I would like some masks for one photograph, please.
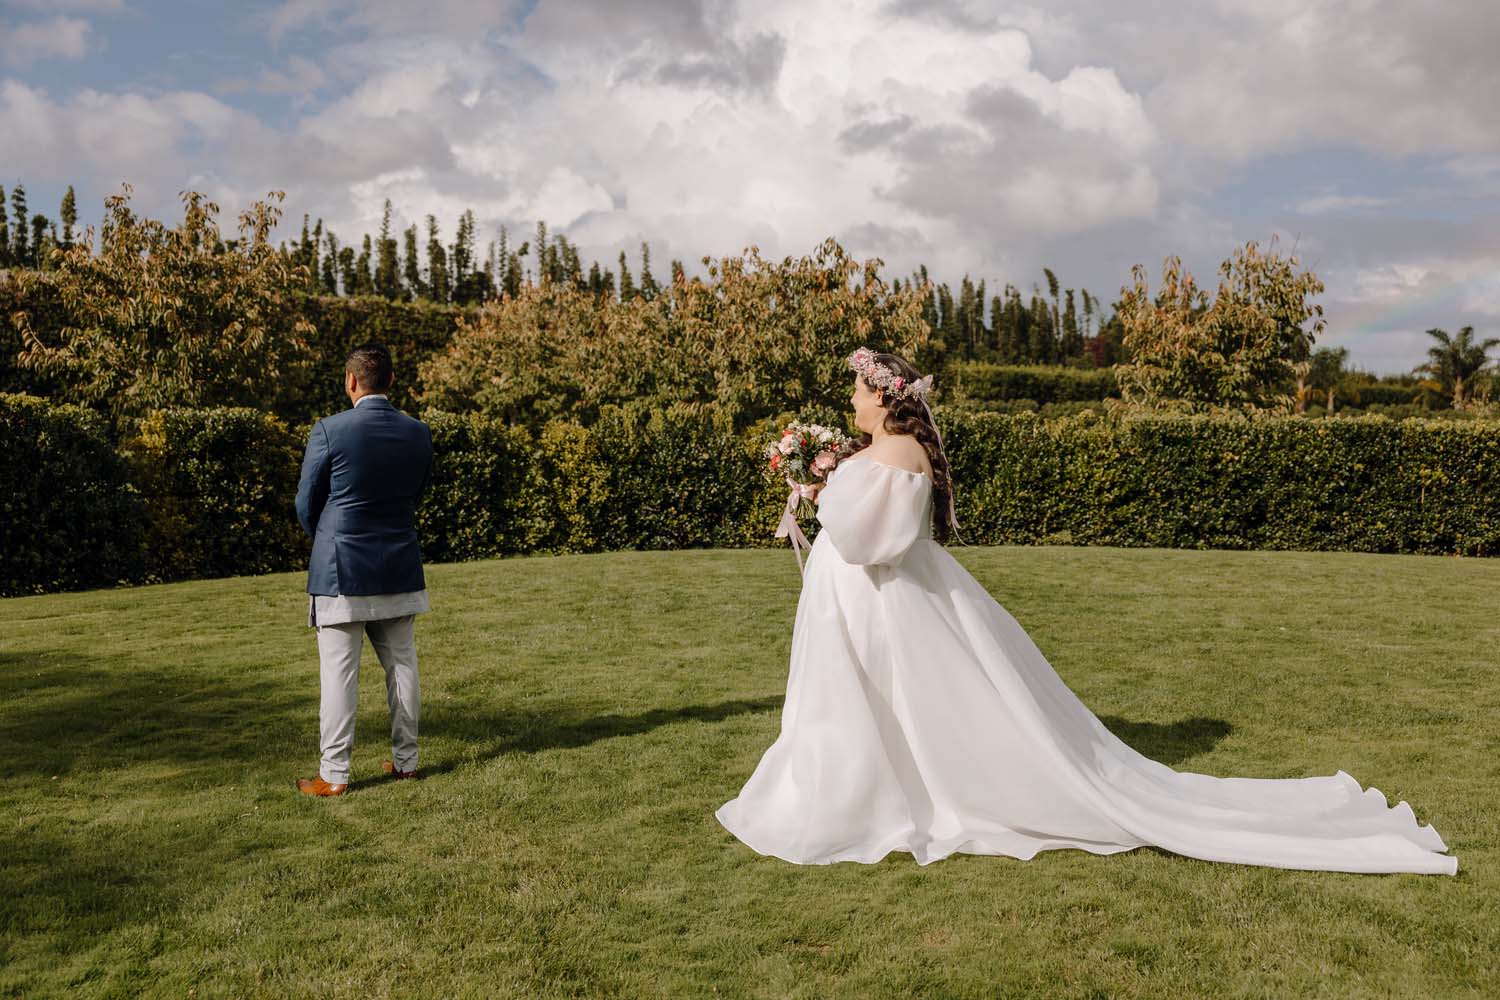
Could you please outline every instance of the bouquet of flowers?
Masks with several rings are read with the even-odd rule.
[[[797,523],[798,516],[810,516],[815,513],[812,503],[818,489],[841,459],[853,451],[854,442],[840,430],[816,424],[793,422],[784,429],[778,438],[768,443],[765,448],[770,473],[784,478],[790,490],[786,506],[775,537],[790,537],[800,568],[802,564],[801,549],[811,547]]]

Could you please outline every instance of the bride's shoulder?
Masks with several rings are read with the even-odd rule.
[[[868,459],[913,473],[931,476],[932,472],[929,458],[925,448],[916,438],[910,435],[890,435],[859,453],[859,457]]]

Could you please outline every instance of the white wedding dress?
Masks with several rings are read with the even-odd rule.
[[[1039,851],[1071,847],[1105,855],[1149,845],[1203,860],[1318,870],[1455,874],[1457,862],[1432,826],[1419,825],[1407,802],[1390,809],[1384,796],[1344,773],[1297,779],[1222,778],[1177,771],[1138,753],[1112,734],[1064,684],[1026,632],[931,535],[932,484],[928,477],[856,456],[837,467],[820,496],[818,518],[823,528],[809,555],[796,617],[781,732],[738,795],[715,813],[724,827],[755,851],[796,863],[875,862],[891,851],[909,852],[923,865],[957,852],[1031,858]]]

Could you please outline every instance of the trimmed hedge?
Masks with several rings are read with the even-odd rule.
[[[1108,417],[1090,412],[1048,421],[1033,414],[975,413],[956,408],[939,412],[957,485],[962,537],[974,544],[1066,543],[1164,547],[1293,549],[1500,555],[1500,425],[1492,421],[1390,421],[1376,416],[1322,420],[1140,414]],[[7,593],[111,583],[301,569],[308,551],[292,510],[304,437],[273,417],[248,410],[167,411],[150,416],[124,448],[128,467],[114,454],[100,420],[85,411],[24,397],[0,397],[7,492],[4,581]],[[526,553],[771,545],[786,488],[763,474],[762,440],[775,420],[737,436],[709,411],[677,406],[666,411],[607,407],[593,428],[555,421],[536,433],[473,415],[427,414],[437,452],[433,488],[418,514],[424,556],[434,562]]]
[[[567,422],[548,423],[538,435],[474,415],[428,414],[437,458],[432,490],[418,517],[425,559],[437,561],[527,553],[740,546],[769,541],[786,489],[764,479],[755,444],[735,435],[707,412],[685,408],[651,412],[644,409],[607,407],[591,429]]]
[[[1028,400],[1040,405],[1051,403],[1096,401],[1120,396],[1113,368],[1080,369],[1057,366],[1024,366],[1002,365],[980,362],[961,362],[949,366],[944,374],[954,400],[993,402]]]
[[[1500,554],[1500,426],[1492,422],[1390,421],[1376,417],[1318,421],[1222,417],[1134,415],[1107,421],[1088,413],[1049,422],[1025,415],[952,414],[943,418],[958,490],[959,514],[967,539],[985,544],[1055,542],[1125,546],[1292,549],[1484,555]]]
[[[102,586],[139,579],[142,566],[142,507],[128,480],[127,469],[110,440],[106,422],[94,412],[81,407],[55,404],[33,396],[0,393],[0,554],[0,596]]]
[[[138,435],[125,443],[122,450],[130,462],[132,480],[145,502],[144,531],[148,541],[144,577],[150,581],[257,574],[305,567],[310,546],[295,519],[293,507],[305,437],[294,433],[280,419],[250,408],[178,409],[154,412],[142,421]]]

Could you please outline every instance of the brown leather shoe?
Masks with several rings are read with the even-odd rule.
[[[411,779],[418,777],[418,771],[414,769],[410,771],[405,771],[397,770],[393,761],[387,760],[382,762],[381,767],[383,772],[395,779]]]
[[[344,795],[347,789],[347,783],[337,784],[328,783],[319,775],[313,779],[298,779],[296,785],[300,793],[310,796],[323,797],[335,797]]]

